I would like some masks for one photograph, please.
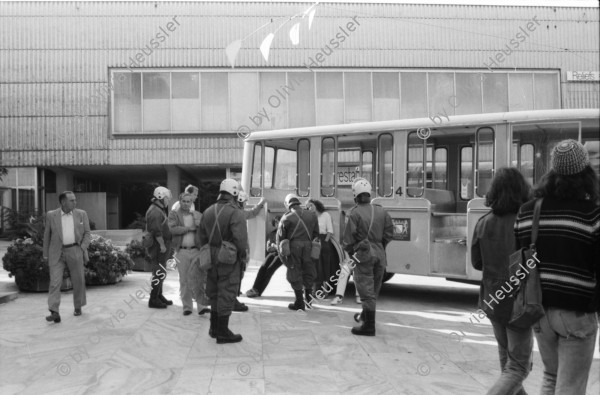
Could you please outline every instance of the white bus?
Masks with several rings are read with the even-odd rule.
[[[532,185],[549,169],[551,150],[557,142],[569,138],[581,141],[589,151],[593,167],[599,171],[599,127],[600,109],[578,109],[573,110],[545,110],[453,116],[439,119],[425,118],[336,125],[253,132],[245,140],[241,186],[250,194],[249,205],[255,204],[264,196],[267,202],[266,210],[249,223],[251,258],[263,262],[266,235],[269,231],[273,217],[284,213],[283,199],[289,193],[297,193],[303,203],[310,198],[321,200],[334,221],[335,239],[339,242],[344,229],[346,213],[354,204],[350,187],[354,179],[364,176],[373,186],[373,201],[386,209],[394,223],[394,239],[387,247],[388,264],[385,281],[396,273],[442,277],[463,282],[478,282],[482,274],[472,268],[470,260],[470,243],[476,221],[489,210],[483,202],[496,168],[507,166],[517,167]],[[338,258],[343,259],[344,253],[338,244]]]

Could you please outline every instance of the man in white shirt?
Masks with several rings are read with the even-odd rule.
[[[195,207],[194,203],[198,197],[199,191],[198,187],[194,186],[190,184],[185,188],[184,193],[189,193],[192,197],[192,201],[190,209],[191,211],[195,211]],[[176,201],[173,205],[171,210],[174,211],[178,210],[180,207],[180,201]]]

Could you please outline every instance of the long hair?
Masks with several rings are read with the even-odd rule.
[[[325,211],[325,207],[321,201],[314,199],[310,199],[306,202],[308,203],[312,203],[315,207],[317,211],[317,212],[322,213]]]
[[[498,170],[492,182],[490,189],[486,195],[485,205],[491,208],[494,214],[500,216],[517,213],[521,205],[529,200],[531,196],[531,189],[518,169],[505,167]]]
[[[561,200],[591,200],[597,204],[600,203],[600,196],[598,175],[594,169],[589,165],[582,171],[573,175],[562,175],[557,173],[553,170],[548,171],[540,180],[535,187],[534,192],[534,197],[552,197]]]

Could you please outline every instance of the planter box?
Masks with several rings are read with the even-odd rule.
[[[133,260],[135,264],[135,265],[132,270],[135,271],[147,272],[151,272],[151,264],[144,259],[144,258],[139,257],[134,259]]]
[[[20,291],[25,292],[48,292],[49,288],[49,278],[44,279],[40,279],[34,282],[28,281],[24,279],[19,275],[15,276],[15,281]],[[67,278],[62,281],[61,291],[67,291],[72,290],[73,286],[70,278]]]

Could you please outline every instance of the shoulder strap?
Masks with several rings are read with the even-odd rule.
[[[209,235],[208,243],[210,244],[212,240],[212,238],[214,234],[215,229],[218,225],[218,217],[225,207],[224,205],[217,213],[217,206],[215,203],[215,211],[216,215],[215,222],[213,225],[210,236]],[[220,230],[219,228],[219,232],[220,234]]]
[[[532,224],[531,244],[534,248],[537,240],[538,233],[539,221],[541,211],[541,207],[543,199],[544,198],[539,198],[541,199],[536,200],[535,204],[534,209]]]
[[[294,235],[296,230],[300,223],[302,223],[302,224],[305,229],[307,233],[307,235],[309,239],[311,238],[311,234],[308,229],[301,217],[296,211],[293,211],[296,216],[298,217],[299,221],[299,222],[296,227],[292,236]],[[291,237],[290,238],[291,240]]]
[[[218,223],[218,219],[217,217],[216,225],[218,229],[221,241],[222,243],[223,239],[222,234],[220,227],[220,226]],[[235,207],[234,210],[230,216],[229,221],[230,222],[232,217],[235,212]],[[219,214],[223,211],[226,205],[224,205],[222,209],[219,212]],[[214,228],[213,226],[213,230],[214,232]],[[217,216],[218,218],[218,215]]]

